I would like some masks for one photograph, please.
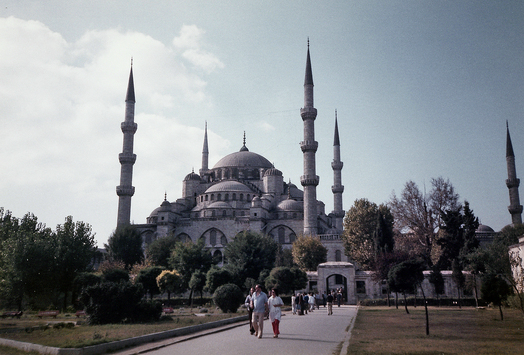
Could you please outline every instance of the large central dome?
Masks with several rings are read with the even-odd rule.
[[[246,150],[241,150],[241,151],[229,154],[221,159],[214,165],[213,169],[219,168],[230,167],[245,168],[243,167],[256,168],[266,168],[264,169],[272,168],[272,165],[267,159],[260,155]]]

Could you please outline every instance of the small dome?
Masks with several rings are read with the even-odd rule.
[[[495,231],[490,227],[489,226],[480,224],[476,231],[478,233],[494,233]]]
[[[303,202],[290,199],[288,199],[281,202],[277,205],[277,210],[286,211],[297,211],[302,212],[303,210]]]
[[[207,189],[205,193],[222,192],[244,192],[251,193],[252,191],[250,188],[243,184],[237,181],[223,181],[213,185]]]
[[[201,177],[197,174],[193,172],[189,174],[184,178],[184,181],[201,181]]]

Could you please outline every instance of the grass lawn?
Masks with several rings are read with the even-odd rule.
[[[430,336],[425,336],[425,316],[424,307],[409,308],[410,314],[406,313],[403,307],[396,308],[392,307],[361,307],[354,325],[347,354],[520,354],[524,354],[524,317],[521,311],[509,309],[504,309],[504,320],[501,321],[498,309],[477,310],[473,308],[447,308],[429,307]]]
[[[96,326],[82,325],[70,329],[66,328],[55,329],[52,324],[63,322],[78,321],[75,317],[66,315],[60,316],[56,319],[38,319],[35,315],[23,316],[20,320],[12,319],[0,320],[0,337],[20,341],[34,343],[48,346],[65,348],[76,347],[82,347],[124,339],[188,326],[211,322],[222,319],[240,316],[247,313],[243,312],[226,314],[219,311],[211,311],[205,315],[197,315],[187,310],[178,310],[166,320],[152,323],[140,324],[113,324]],[[0,346],[0,354],[18,355],[27,353]],[[45,326],[40,329],[36,329],[30,332],[24,330],[29,327],[40,327]],[[11,330],[18,330],[20,331],[8,332]],[[198,312],[197,308],[192,311]]]

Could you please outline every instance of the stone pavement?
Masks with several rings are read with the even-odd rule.
[[[154,355],[191,354],[226,354],[230,355],[251,353],[284,354],[301,354],[330,355],[334,353],[346,354],[352,329],[358,310],[357,306],[335,306],[333,315],[327,316],[327,309],[321,307],[320,309],[303,316],[294,315],[290,312],[283,312],[279,338],[273,338],[272,328],[269,320],[265,320],[263,338],[259,339],[249,334],[247,320],[237,323],[196,333],[147,344],[113,353],[123,355],[146,354]]]

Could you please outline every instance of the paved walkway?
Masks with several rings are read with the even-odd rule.
[[[327,316],[327,309],[321,307],[320,309],[303,316],[294,315],[290,312],[284,312],[281,323],[279,339],[273,338],[272,328],[269,320],[265,320],[263,338],[259,339],[249,334],[248,323],[244,322],[197,333],[191,335],[169,339],[160,342],[152,343],[114,353],[121,355],[148,354],[148,355],[199,354],[213,355],[214,354],[243,355],[251,353],[256,354],[264,353],[273,355],[284,354],[300,354],[331,355],[342,347],[340,354],[346,354],[352,327],[358,310],[356,306],[335,306],[333,309],[334,315]]]

